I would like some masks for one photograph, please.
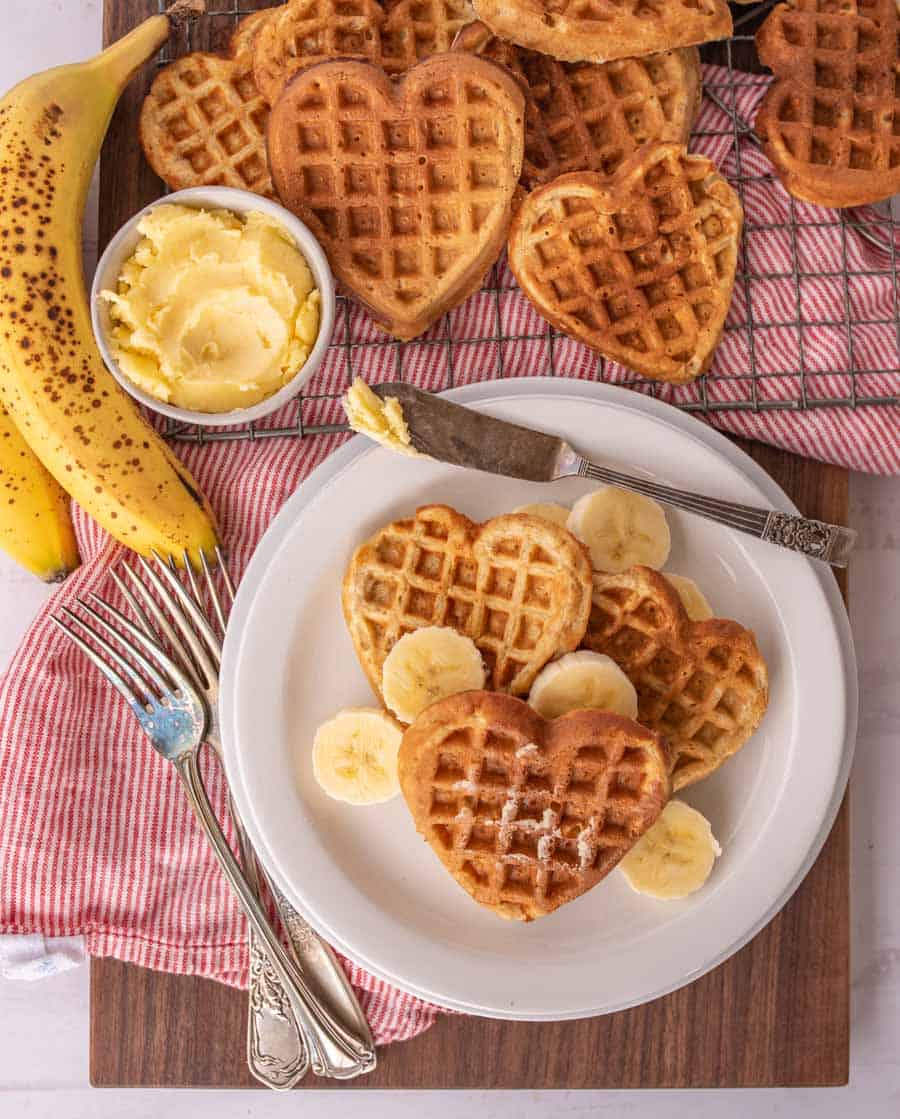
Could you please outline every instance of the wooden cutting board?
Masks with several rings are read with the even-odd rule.
[[[448,1014],[420,1038],[380,1050],[376,1073],[341,1088],[628,1088],[835,1085],[847,1083],[849,1054],[849,830],[846,798],[830,837],[804,883],[781,913],[744,949],[710,973],[673,994],[631,1010],[599,1018],[552,1024],[510,1023]],[[91,973],[90,1078],[95,1086],[159,1086],[254,1087],[245,1062],[246,995],[210,981],[160,974],[110,960],[94,960]],[[159,195],[159,184],[143,159],[135,134],[139,105],[151,76],[149,71],[133,83],[114,117],[101,164],[100,239],[101,247],[130,215]],[[759,444],[741,443],[808,515],[844,523],[847,512],[847,476],[844,470],[815,464]],[[109,43],[158,10],[157,0],[105,0],[104,36]],[[210,13],[194,43],[215,47],[226,40],[235,0],[209,0]],[[328,1087],[310,1076],[302,1087]],[[244,1],[242,10],[265,4]]]

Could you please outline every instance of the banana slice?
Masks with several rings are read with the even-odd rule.
[[[431,626],[418,629],[401,637],[385,659],[382,676],[382,693],[387,706],[403,723],[412,723],[425,708],[439,699],[464,691],[484,688],[485,669],[479,650],[470,638],[448,627]]]
[[[664,576],[676,591],[690,619],[694,621],[706,620],[714,616],[712,609],[707,599],[694,581],[687,577],[669,572],[663,572]]]
[[[659,899],[667,900],[684,898],[696,891],[707,881],[716,859],[721,853],[721,848],[713,835],[709,821],[699,812],[681,800],[673,799],[668,802],[656,822],[622,859],[619,865],[628,883],[635,891]]]
[[[569,508],[556,503],[533,503],[520,506],[512,511],[516,513],[521,513],[544,518],[565,527],[569,514]]]
[[[582,497],[574,505],[565,526],[588,546],[594,568],[602,572],[619,573],[639,563],[659,570],[665,562],[670,549],[670,533],[663,510],[656,502],[646,497],[612,487],[604,487]]]
[[[332,798],[354,805],[377,804],[392,798],[400,791],[397,760],[404,729],[385,711],[375,708],[343,709],[317,729],[313,745],[313,773],[321,788]]]
[[[545,666],[533,683],[529,696],[529,704],[545,718],[552,719],[573,710],[584,709],[601,709],[636,719],[637,712],[637,696],[633,684],[612,659],[606,655],[587,651],[578,651],[567,654]]]

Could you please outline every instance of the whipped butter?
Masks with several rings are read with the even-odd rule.
[[[413,456],[420,455],[412,445],[410,432],[399,400],[390,396],[383,400],[361,379],[357,377],[342,400],[347,420],[352,430],[365,435],[393,451]]]
[[[320,321],[320,295],[306,259],[279,223],[256,211],[240,216],[226,210],[205,211],[177,204],[163,204],[144,215],[137,226],[142,239],[121,270],[116,290],[100,293],[109,304],[113,329],[108,344],[123,374],[154,398],[184,408],[213,414],[247,407],[272,395],[299,372],[315,343]]]

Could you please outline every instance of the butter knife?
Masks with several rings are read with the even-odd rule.
[[[414,449],[439,461],[501,475],[545,483],[568,477],[588,478],[629,490],[837,567],[845,567],[856,540],[855,530],[794,514],[722,500],[652,482],[645,479],[591,462],[560,437],[493,418],[400,381],[372,386],[380,399],[395,398],[400,402]]]

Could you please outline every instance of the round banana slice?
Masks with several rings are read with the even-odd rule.
[[[317,729],[313,745],[313,771],[318,784],[331,798],[355,805],[375,804],[389,800],[400,791],[397,762],[403,729],[391,715],[378,708],[343,709]]]
[[[393,647],[384,662],[382,676],[382,693],[387,706],[403,723],[412,723],[425,708],[437,700],[465,691],[484,688],[485,670],[480,651],[470,638],[448,627],[431,626],[421,628],[404,635]]]
[[[699,812],[680,800],[674,799],[669,801],[654,824],[625,855],[619,865],[628,883],[635,891],[659,899],[668,900],[684,898],[701,888],[709,877],[716,858],[721,854],[721,848],[713,835],[709,821]]]
[[[520,506],[512,511],[515,513],[521,513],[544,518],[565,527],[569,516],[569,508],[556,503],[533,503]]]
[[[604,487],[582,497],[574,505],[565,526],[588,547],[595,570],[610,573],[619,573],[638,563],[658,570],[666,561],[670,548],[670,534],[663,509],[652,499],[613,487]]]
[[[712,609],[707,599],[694,581],[687,577],[669,572],[663,572],[664,576],[676,591],[691,621],[700,621],[709,619],[714,616]]]
[[[588,651],[576,651],[546,665],[536,678],[529,693],[529,703],[543,718],[552,719],[571,711],[582,709],[600,709],[633,718],[637,716],[637,696],[633,684],[614,661],[606,655]]]

